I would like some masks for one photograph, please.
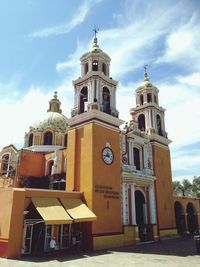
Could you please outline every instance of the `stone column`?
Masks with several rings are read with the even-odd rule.
[[[127,187],[126,183],[123,183],[122,186],[122,197],[123,213],[123,225],[127,225],[127,189],[126,191]]]
[[[155,191],[154,184],[153,184],[149,186],[149,199],[150,215],[150,222],[151,224],[155,224],[157,223],[156,218],[156,213],[155,198]]]
[[[136,225],[136,215],[135,200],[135,184],[131,184],[131,206],[132,220],[132,224],[135,225]]]

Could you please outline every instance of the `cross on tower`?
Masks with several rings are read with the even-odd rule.
[[[95,39],[97,34],[99,31],[99,27],[98,29],[95,25],[95,28],[93,30],[95,34]]]
[[[145,74],[146,72],[147,74],[147,66],[149,65],[144,65]]]

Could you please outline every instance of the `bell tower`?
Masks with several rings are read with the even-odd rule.
[[[96,35],[97,31],[95,29],[95,38],[94,36],[92,51],[86,53],[82,55],[80,59],[81,63],[81,77],[73,81],[75,91],[74,96],[74,107],[71,114],[73,118],[73,116],[92,110],[92,106],[95,102],[97,109],[114,117],[118,117],[118,112],[116,109],[116,93],[117,81],[113,80],[110,76],[110,62],[111,60],[109,56],[99,48],[98,41]]]
[[[174,217],[173,196],[172,184],[171,163],[169,145],[171,142],[168,138],[167,134],[165,130],[165,110],[159,104],[159,99],[158,95],[159,91],[149,80],[146,65],[144,68],[144,79],[142,83],[136,90],[136,107],[131,109],[130,113],[132,117],[132,122],[142,134],[148,136],[152,147],[153,157],[153,168],[154,174],[156,178],[155,185],[156,192],[157,214],[157,221],[159,233],[160,236],[171,234],[176,234],[175,221]]]
[[[68,121],[70,128],[68,132],[68,136],[66,186],[66,190],[80,191],[84,193],[85,202],[97,217],[97,221],[88,226],[87,233],[87,237],[92,248],[97,249],[107,248],[111,246],[118,246],[115,235],[122,232],[121,204],[120,167],[120,131],[119,126],[124,122],[118,118],[118,112],[116,109],[116,96],[117,82],[110,77],[110,57],[99,48],[98,42],[95,29],[95,34],[93,42],[92,50],[82,55],[80,59],[81,63],[81,77],[73,81],[74,89],[74,107],[71,114],[73,116]]]
[[[152,134],[156,134],[163,137],[167,138],[167,134],[165,130],[165,122],[164,115],[165,109],[159,106],[159,100],[158,95],[159,91],[151,82],[150,84],[149,78],[147,72],[147,68],[145,65],[144,70],[144,79],[141,85],[136,90],[136,108],[132,109],[131,109],[130,113],[133,119],[137,118],[138,126],[139,130],[146,133],[150,135]]]

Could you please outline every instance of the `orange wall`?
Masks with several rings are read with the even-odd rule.
[[[32,197],[38,197],[71,198],[75,198],[82,199],[82,194],[79,192],[52,191],[50,190],[27,189],[12,188],[8,189],[0,190],[0,203],[4,203],[0,205],[0,257],[12,258],[16,258],[20,257],[21,253],[22,241],[23,235],[24,215],[24,211],[27,206],[30,202]]]
[[[24,214],[25,195],[25,191],[23,190],[14,190],[12,208],[12,213],[10,226],[9,239],[8,253],[7,257],[10,258],[16,257],[20,257],[21,253],[22,242],[23,234]]]
[[[96,212],[98,219],[97,221],[93,223],[93,229],[94,233],[122,232],[121,215],[121,197],[120,174],[121,171],[120,166],[120,137],[119,132],[93,124],[93,167],[93,208],[94,212]],[[107,142],[110,143],[111,148],[114,154],[114,162],[110,165],[105,164],[102,159],[102,151],[105,146]],[[108,188],[102,189],[96,186],[104,186]],[[104,192],[96,192],[100,190]]]
[[[20,152],[19,161],[19,165],[17,175],[20,176],[29,176],[40,177],[45,175],[45,157],[43,153],[37,153],[26,151],[22,151]]]
[[[67,151],[68,151],[67,155],[66,180],[66,190],[73,190],[74,188],[74,184],[76,177],[75,171],[76,163],[76,129],[73,129],[68,131],[68,147]]]
[[[67,166],[67,182],[66,187],[69,191],[75,189],[84,192],[85,201],[88,206],[97,216],[97,221],[93,222],[92,229],[93,234],[113,233],[122,231],[121,218],[120,181],[120,157],[119,132],[104,127],[91,122],[81,128],[68,131],[68,143]],[[108,141],[109,142],[114,153],[114,163],[110,165],[105,164],[102,159],[102,151]],[[117,199],[111,198],[106,198],[104,191],[111,191],[107,195],[112,196],[115,192],[118,197]],[[99,191],[99,186],[110,187],[110,189],[101,189],[102,192],[96,192]]]
[[[156,178],[156,188],[157,208],[158,224],[160,229],[174,228],[175,226],[174,208],[173,201],[172,179],[171,174],[171,170],[170,153],[168,147],[165,148],[158,145],[153,144],[153,150],[154,170]]]
[[[11,189],[1,189],[0,192],[0,237],[7,238],[9,237],[9,232],[11,216],[12,208],[11,210],[12,206],[11,206],[13,199],[13,193]]]

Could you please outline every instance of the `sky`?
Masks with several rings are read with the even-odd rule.
[[[126,121],[130,120],[129,109],[135,107],[135,89],[143,82],[144,65],[148,65],[148,73],[150,80],[159,90],[159,104],[166,109],[165,121],[168,138],[173,141],[170,145],[173,180],[190,179],[200,175],[200,11],[200,0],[71,0],[58,0],[54,1],[44,0],[0,0],[0,133],[0,149],[10,144],[14,144],[19,149],[23,147],[24,135],[32,124],[45,114],[48,107],[48,102],[53,96],[53,92],[57,90],[62,106],[63,114],[70,118],[73,105],[74,90],[71,82],[80,76],[80,58],[83,53],[91,50],[95,27],[99,28],[98,39],[99,45],[102,50],[109,54],[112,60],[110,69],[112,78],[119,82],[117,92],[117,106],[120,118]]]

